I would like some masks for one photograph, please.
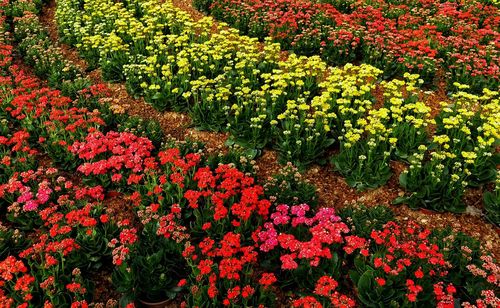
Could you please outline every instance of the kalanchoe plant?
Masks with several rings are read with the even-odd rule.
[[[402,172],[399,178],[400,184],[406,190],[411,192],[409,196],[399,197],[395,200],[395,204],[406,203],[411,207],[416,208],[421,207],[441,211],[445,210],[455,212],[460,212],[465,210],[465,206],[462,200],[464,189],[467,183],[464,180],[465,174],[458,172],[462,164],[452,164],[453,162],[447,159],[445,153],[436,152],[432,152],[429,160],[424,162],[425,153],[428,147],[423,146],[419,147],[420,153],[416,153],[409,159],[410,163],[409,169]]]
[[[65,59],[60,49],[52,43],[47,30],[43,27],[36,15],[32,14],[24,14],[23,16],[15,20],[14,37],[19,43],[18,47],[28,64],[32,65],[36,75],[42,78],[46,78],[50,86],[63,90],[65,94],[74,97],[78,91],[87,87],[91,83],[88,79],[81,77],[81,71],[72,63]]]
[[[373,230],[382,230],[385,224],[394,220],[394,214],[389,207],[380,205],[378,206],[367,206],[360,204],[355,204],[339,209],[338,214],[349,227],[353,234],[361,237],[368,238]]]
[[[34,286],[35,278],[28,272],[28,268],[24,262],[13,256],[9,256],[0,262],[0,273],[2,273],[0,280],[2,286],[2,290],[6,291],[12,297],[4,305],[11,305],[15,303],[21,303],[27,306],[33,297],[32,293]]]
[[[392,174],[389,164],[391,148],[386,142],[373,138],[367,141],[363,140],[359,141],[352,145],[348,143],[342,144],[340,153],[333,157],[332,160],[336,170],[346,177],[346,181],[350,187],[354,187],[360,190],[364,190],[368,188],[376,188],[383,185],[388,181]]]
[[[101,202],[90,202],[79,200],[75,202],[77,206],[73,205],[68,211],[66,215],[66,221],[59,221],[60,228],[64,225],[73,227],[73,231],[72,235],[80,247],[78,257],[69,259],[72,265],[86,271],[95,271],[99,270],[105,265],[110,264],[111,258],[111,248],[108,246],[111,239],[116,236],[118,231],[113,216],[105,212]]]
[[[328,273],[338,278],[340,264],[339,253],[344,242],[344,234],[349,233],[349,228],[340,219],[331,208],[323,208],[313,212],[307,204],[290,206],[283,204],[276,207],[276,211],[271,214],[270,221],[265,223],[263,229],[256,234],[258,246],[264,257],[260,264],[268,271],[275,272],[283,289],[291,289],[314,288],[311,284],[323,274]]]
[[[493,290],[497,293],[499,286],[499,280],[496,276],[499,270],[497,266],[490,266],[494,261],[493,257],[487,253],[478,240],[460,232],[454,232],[449,228],[439,230],[434,230],[429,238],[429,240],[439,246],[446,259],[451,265],[453,269],[449,271],[443,280],[456,286],[457,292],[456,296],[464,301],[475,301],[482,298],[482,290]]]
[[[292,301],[292,306],[295,307],[346,307],[344,308],[356,307],[356,301],[352,298],[346,295],[341,293],[337,290],[339,283],[334,279],[331,276],[325,275],[319,278],[316,282],[312,295],[307,295],[299,298]]]
[[[158,217],[171,217],[175,211],[175,221],[165,221],[165,230],[189,227],[189,241],[183,245],[183,255],[190,269],[188,279],[179,281],[179,286],[183,286],[189,281],[192,289],[186,300],[190,305],[240,303],[247,305],[272,302],[272,292],[266,288],[256,289],[253,285],[253,267],[257,261],[257,255],[251,235],[268,215],[270,202],[263,198],[263,188],[254,183],[254,179],[230,165],[218,164],[214,169],[204,164],[204,159],[197,153],[181,154],[179,149],[171,148],[160,152],[158,158],[162,169],[147,173],[142,184],[136,186],[139,191],[131,196],[139,211],[139,218],[154,211]]]
[[[452,103],[443,103],[443,108],[436,119],[436,132],[430,145],[422,145],[418,146],[418,152],[409,157],[410,167],[400,174],[400,184],[409,192],[406,196],[396,199],[396,203],[406,203],[412,207],[422,207],[440,211],[463,212],[465,208],[462,198],[466,187],[483,185],[495,179],[497,172],[496,168],[498,157],[495,147],[500,139],[498,120],[498,92],[490,91],[485,89],[482,96],[473,95],[462,91],[454,94]],[[465,85],[456,84],[461,89],[468,89]]]
[[[277,205],[283,204],[292,205],[307,204],[314,208],[318,204],[317,197],[316,187],[303,178],[299,171],[292,163],[288,163],[279,173],[269,178],[264,185],[265,193],[267,198]]]
[[[406,229],[393,222],[389,222],[381,231],[372,230],[370,237],[372,241],[370,250],[372,254],[368,257],[360,256],[355,259],[354,268],[350,272],[350,277],[357,287],[359,300],[368,307],[389,307],[400,303],[404,305],[413,305],[413,303],[437,303],[432,295],[433,283],[446,274],[450,266],[437,246],[429,240],[430,231],[422,228],[415,224],[410,224]],[[453,287],[453,293],[457,292]]]
[[[113,185],[124,188],[128,185],[134,184],[139,182],[143,176],[142,172],[155,167],[156,165],[155,159],[150,155],[154,147],[150,140],[146,138],[137,136],[128,132],[115,132],[111,131],[106,134],[99,132],[93,133],[88,135],[83,142],[75,142],[71,147],[71,151],[85,162],[78,167],[78,171],[85,175],[85,181],[90,184],[95,184],[107,187]]]
[[[183,253],[192,270],[189,280],[191,287],[191,292],[187,298],[187,303],[191,306],[206,303],[210,306],[215,305],[234,306],[245,305],[243,306],[273,305],[275,295],[269,286],[276,281],[275,275],[268,273],[264,274],[256,285],[254,268],[257,261],[258,253],[251,241],[245,234],[237,231],[225,233],[219,241],[216,236],[208,235],[197,246],[187,245]]]
[[[50,206],[51,202],[55,201],[55,190],[63,192],[69,187],[73,185],[70,181],[66,181],[63,177],[61,181],[57,177],[57,169],[52,168],[47,169],[29,170],[25,172],[18,173],[14,173],[7,183],[0,185],[0,197],[8,204],[6,216],[7,220],[14,224],[15,227],[28,230],[41,226],[43,222],[40,216],[40,211]]]
[[[71,303],[73,295],[77,298],[82,300],[88,297],[87,288],[82,279],[80,270],[72,267],[71,265],[65,262],[67,258],[75,257],[78,252],[79,246],[73,239],[62,234],[59,234],[58,239],[54,238],[49,238],[48,234],[43,234],[33,246],[21,252],[19,256],[26,259],[32,273],[34,273],[33,282],[33,288],[37,290],[37,298],[32,297],[33,302],[43,302],[47,301],[55,305],[67,305]]]
[[[228,152],[223,154],[222,153],[212,154],[207,157],[207,163],[212,169],[216,169],[220,164],[231,164],[239,170],[254,175],[258,167],[256,161],[252,159],[252,155],[248,153],[245,149],[236,145],[229,148]]]
[[[142,232],[129,225],[128,221],[121,221],[120,226],[121,230],[119,238],[114,239],[109,243],[113,249],[113,262],[116,266],[113,275],[113,283],[117,290],[123,294],[121,302],[125,304],[137,300],[142,300],[148,302],[158,302],[174,298],[181,289],[177,285],[180,280],[187,277],[185,260],[181,255],[183,244],[190,236],[186,233],[186,228],[178,224],[181,210],[178,206],[173,206],[170,213],[163,216],[159,214],[157,205],[153,205],[138,213],[141,220]]]
[[[136,116],[129,116],[126,120],[122,122],[117,125],[117,130],[120,132],[127,132],[135,134],[135,135],[144,137],[149,139],[158,150],[160,148],[164,139],[163,132],[159,122],[155,120],[144,120],[140,117]]]
[[[39,152],[30,146],[29,141],[30,135],[27,131],[21,130],[22,131],[17,131],[10,135],[0,133],[0,183],[4,183],[17,171],[27,171],[36,168],[37,164],[36,156]]]
[[[6,226],[0,223],[0,260],[4,259],[10,255],[15,255],[26,248],[30,244],[30,240],[26,236],[24,232],[18,229],[14,229]]]

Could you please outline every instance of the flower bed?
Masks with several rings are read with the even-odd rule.
[[[403,80],[377,81],[383,72],[371,66],[346,64],[342,69],[329,67],[317,57],[299,57],[292,53],[282,61],[279,46],[266,41],[260,48],[255,39],[240,35],[237,31],[217,26],[207,17],[196,22],[168,1],[160,4],[155,1],[122,3],[100,0],[92,0],[82,8],[70,1],[58,1],[57,19],[60,33],[65,41],[75,45],[84,58],[102,68],[104,75],[124,80],[131,95],[143,95],[146,101],[161,110],[171,109],[188,111],[195,125],[203,129],[229,131],[231,140],[256,152],[269,144],[279,151],[282,160],[302,165],[326,161],[324,154],[337,144],[341,153],[330,158],[336,170],[346,177],[348,184],[359,189],[375,188],[385,184],[392,174],[389,164],[391,159],[409,162],[409,169],[401,178],[401,184],[408,192],[408,197],[398,199],[412,206],[460,212],[466,209],[461,199],[466,187],[477,187],[495,180],[498,155],[494,150],[498,139],[498,92],[485,89],[482,96],[465,93],[471,87],[455,83],[456,91],[448,102],[443,102],[443,110],[435,120],[431,116],[431,110],[419,94],[419,86],[423,81],[416,75],[405,73]],[[431,136],[430,130],[435,124],[437,128]],[[217,28],[213,34],[207,33],[210,28]],[[103,6],[107,14],[102,17]],[[376,89],[381,95],[373,95]]]
[[[193,0],[194,5],[198,8],[250,35],[261,39],[270,36],[285,49],[290,49],[300,54],[309,55],[317,54],[330,64],[339,65],[358,60],[382,68],[388,76],[400,75],[404,72],[419,73],[426,82],[431,83],[438,69],[443,68],[449,87],[455,82],[470,84],[475,91],[481,91],[484,86],[494,90],[499,84],[500,60],[499,56],[498,7],[486,1],[469,1],[465,6],[454,2],[432,1],[320,1],[325,3],[315,3],[315,1],[276,0]]]
[[[60,91],[44,87],[41,81],[12,64],[12,48],[7,36],[3,34],[0,59],[0,114],[3,118],[0,137],[2,149],[0,191],[0,307],[87,307],[95,301],[95,285],[106,283],[101,275],[112,272],[112,285],[108,289],[121,293],[121,301],[108,301],[109,306],[133,307],[137,300],[176,299],[182,306],[256,306],[271,307],[276,305],[350,307],[357,305],[432,305],[442,307],[453,307],[455,299],[461,298],[464,305],[498,307],[499,268],[489,253],[473,238],[446,230],[429,231],[414,223],[397,223],[388,209],[354,208],[339,214],[334,209],[313,207],[302,202],[316,200],[311,195],[311,188],[293,176],[293,169],[278,176],[265,185],[260,185],[237,156],[209,157],[188,145],[156,147],[145,132],[114,131],[118,122],[135,123],[127,120],[125,115],[110,116],[110,108],[100,98],[109,95],[104,86],[94,85],[79,91],[76,100],[63,96]],[[119,207],[113,206],[108,198],[110,191],[123,195]],[[291,200],[289,206],[279,200]],[[363,219],[367,215],[375,219]]]

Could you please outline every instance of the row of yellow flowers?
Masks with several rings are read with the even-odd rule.
[[[58,2],[56,17],[62,39],[75,46],[91,66],[100,67],[107,80],[124,80],[131,95],[144,96],[146,101],[161,110],[171,109],[189,112],[195,125],[203,129],[230,132],[232,141],[257,150],[271,144],[280,152],[283,160],[304,164],[320,160],[335,141],[340,142],[340,151],[332,160],[337,170],[343,174],[351,185],[359,188],[376,187],[386,182],[391,174],[389,162],[392,158],[410,161],[410,168],[402,175],[401,184],[411,192],[403,201],[438,209],[463,210],[459,194],[465,186],[480,185],[495,179],[496,169],[494,150],[499,138],[499,92],[485,90],[482,96],[471,95],[459,89],[436,119],[431,118],[431,110],[420,97],[419,85],[423,81],[416,75],[406,74],[403,80],[378,81],[383,71],[368,65],[348,65],[338,68],[329,67],[318,57],[297,56],[292,53],[284,57],[279,45],[266,40],[262,43],[222,24],[216,24],[208,17],[195,21],[185,12],[175,7],[171,1],[160,2],[156,0],[115,2],[110,0],[62,0]],[[433,129],[436,135],[428,137]]]

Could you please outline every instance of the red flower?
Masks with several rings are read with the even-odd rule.
[[[213,261],[209,259],[205,259],[207,260],[201,260],[199,264],[198,263],[198,268],[200,271],[200,275],[204,275],[209,274],[212,270]]]
[[[82,287],[81,284],[74,282],[71,283],[66,285],[66,289],[67,289],[71,292],[75,293],[79,293],[84,294],[86,292],[85,288]]]
[[[21,291],[25,293],[29,291],[31,286],[35,281],[35,278],[32,276],[28,274],[24,274],[24,275],[18,278],[15,284],[14,289],[14,290],[19,291]]]
[[[219,269],[220,273],[219,274],[220,278],[225,278],[231,280],[239,280],[240,278],[239,272],[243,269],[243,263],[241,260],[234,258],[225,258],[220,261],[219,265]]]
[[[415,275],[415,277],[420,279],[424,277],[424,274],[421,268],[420,268],[414,273]]]
[[[178,282],[177,286],[180,287],[182,287],[186,285],[187,284],[187,280],[186,279],[182,279]]]
[[[354,307],[356,306],[356,302],[352,299],[347,296],[336,291],[330,298],[332,306],[336,308],[347,308]]]
[[[132,229],[123,229],[119,235],[120,241],[123,244],[128,244],[130,245],[135,243],[138,239],[137,234],[137,230],[134,228],[130,228]]]
[[[292,270],[297,268],[298,266],[297,262],[295,262],[293,255],[288,254],[280,256],[280,259],[282,263],[281,268],[287,270]]]
[[[417,294],[412,293],[408,293],[410,294],[407,294],[407,297],[410,302],[416,302]]]
[[[233,288],[228,290],[227,294],[227,298],[230,300],[234,299],[238,296],[240,295],[240,288],[241,287],[237,286]]]
[[[253,295],[255,291],[256,290],[249,285],[247,285],[242,289],[241,294],[243,298],[247,298]]]
[[[103,223],[105,223],[109,222],[109,218],[108,215],[104,214],[103,213],[100,217],[100,221]]]
[[[260,277],[259,284],[266,288],[268,287],[277,281],[276,277],[275,276],[273,273],[263,273],[261,279]]]
[[[189,206],[194,209],[198,208],[198,200],[202,195],[202,193],[201,192],[192,190],[189,190],[184,193],[184,199],[185,197],[188,201],[189,202]]]
[[[384,286],[386,284],[386,280],[382,278],[378,277],[376,278],[375,279],[375,280],[379,286]]]
[[[356,236],[345,236],[346,244],[343,249],[347,254],[351,254],[357,249],[364,248],[366,245],[366,239]]]
[[[293,307],[314,308],[319,308],[323,307],[321,304],[315,297],[311,296],[306,296],[304,297],[303,297],[293,301],[292,304]]]
[[[337,281],[336,281],[332,278],[329,276],[321,276],[323,277],[319,278],[316,284],[315,288],[314,293],[318,295],[327,297],[331,295],[338,285]]]

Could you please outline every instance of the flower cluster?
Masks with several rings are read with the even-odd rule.
[[[35,157],[38,151],[30,146],[28,139],[30,138],[30,134],[25,130],[21,130],[11,133],[7,121],[3,120],[2,121],[0,128],[2,130],[0,138],[0,170],[2,170],[2,175],[0,175],[0,180],[4,181],[16,171],[25,171],[36,167],[36,159]]]
[[[138,183],[142,177],[139,173],[151,168],[155,168],[155,160],[151,155],[151,151],[155,148],[149,139],[125,132],[120,133],[111,131],[106,134],[98,132],[87,135],[84,141],[80,142],[75,142],[71,147],[71,151],[85,162],[78,167],[78,171],[87,176],[91,175],[96,176],[103,176],[103,180],[100,184],[106,184],[106,180],[113,182],[125,182],[129,185]]]
[[[40,3],[30,1],[24,2],[20,1],[12,4],[13,7],[25,3],[30,3],[32,7],[22,8],[26,11],[21,11],[20,16],[14,18],[14,22],[15,26],[13,35],[15,40],[18,44],[18,50],[28,64],[33,66],[35,74],[41,78],[46,78],[50,86],[62,90],[64,94],[72,97],[76,96],[77,92],[89,86],[91,82],[87,79],[82,77],[82,70],[66,58],[60,48],[53,44],[50,39],[47,29],[44,28],[36,15],[39,11],[41,7]]]
[[[297,261],[306,261],[311,267],[317,267],[322,259],[331,259],[332,255],[331,246],[337,244],[342,244],[344,241],[343,234],[348,233],[349,229],[340,219],[331,208],[323,208],[317,211],[313,217],[308,217],[305,215],[310,213],[310,207],[305,204],[294,206],[282,205],[276,206],[276,212],[272,213],[270,217],[272,221],[264,224],[264,229],[257,234],[260,245],[259,247],[261,251],[268,252],[275,250],[281,250],[280,259],[282,263],[281,268],[285,270],[292,270],[297,269],[298,265]],[[304,235],[305,232],[301,232],[303,237],[309,239],[306,241],[298,239],[291,233],[278,232],[276,228],[290,231],[294,229],[299,229],[306,226],[310,235]]]
[[[16,295],[21,302],[29,302],[33,298],[31,294],[32,290],[32,285],[36,279],[28,273],[28,269],[22,261],[17,259],[13,256],[9,256],[4,260],[0,262],[0,279],[2,287]],[[12,298],[5,298],[0,291],[0,302],[3,306],[8,307],[12,306],[16,301]]]
[[[485,89],[481,96],[464,92],[468,87],[467,85],[455,84],[461,90],[453,95],[454,99],[453,103],[443,102],[443,108],[435,120],[437,128],[429,145],[421,144],[416,152],[409,156],[410,166],[400,177],[401,184],[410,194],[402,200],[412,206],[419,206],[441,211],[445,210],[457,212],[464,211],[465,205],[461,199],[466,187],[476,187],[496,180],[498,155],[495,148],[500,136],[499,107],[499,91],[490,91]],[[439,204],[430,200],[437,200],[433,198],[439,198]]]
[[[111,222],[100,202],[105,198],[102,187],[76,185],[63,171],[53,167],[53,163],[64,168],[70,167],[64,162],[76,160],[67,149],[68,144],[83,137],[97,129],[105,123],[99,118],[99,112],[90,111],[82,106],[78,106],[58,91],[42,86],[41,81],[24,72],[14,65],[9,65],[9,54],[13,48],[2,48],[4,65],[1,69],[0,114],[3,120],[0,125],[0,149],[2,157],[0,183],[0,204],[2,208],[2,230],[0,234],[0,281],[0,302],[2,307],[28,307],[41,304],[46,307],[69,306],[72,302],[84,307],[89,299],[89,283],[80,274],[79,268],[99,268],[108,252],[103,245],[113,233]],[[27,30],[19,20],[17,34]],[[43,153],[54,159],[40,163]],[[16,2],[11,9],[21,5]],[[9,38],[2,32],[2,39]]]

